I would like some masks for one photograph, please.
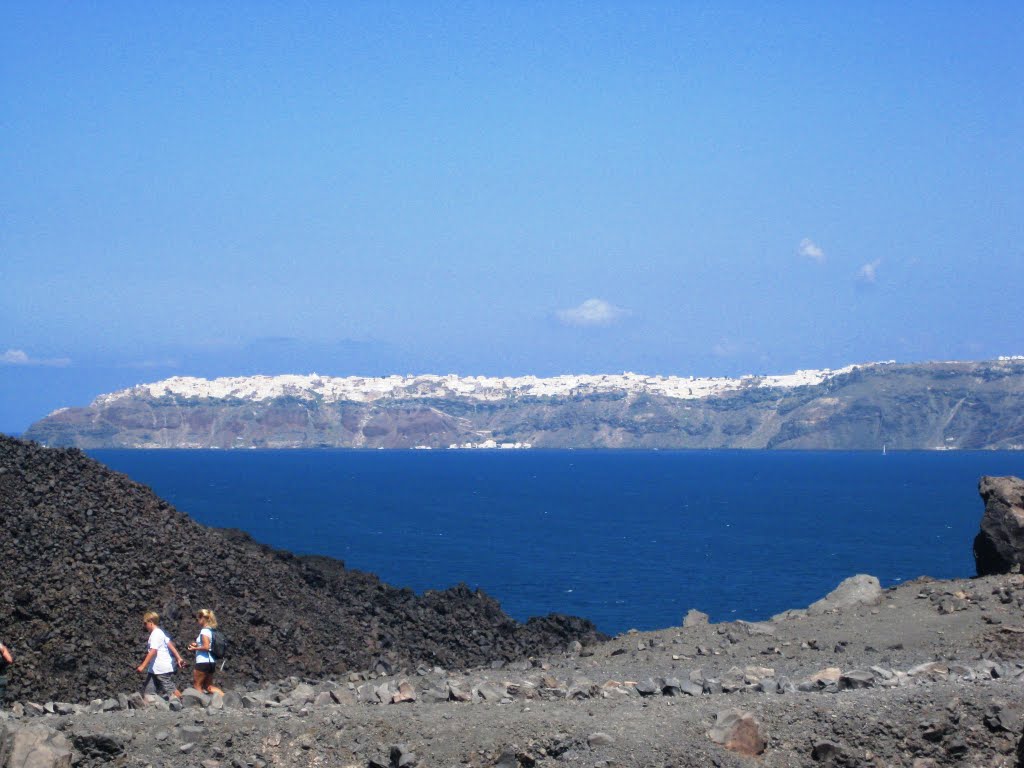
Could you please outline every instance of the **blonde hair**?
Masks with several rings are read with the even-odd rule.
[[[198,610],[196,616],[204,621],[206,627],[213,629],[217,627],[218,625],[216,617],[212,610],[206,608]]]
[[[143,619],[144,623],[149,622],[153,623],[156,627],[160,625],[160,614],[151,611],[144,614]]]

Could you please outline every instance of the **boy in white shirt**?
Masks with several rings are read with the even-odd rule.
[[[148,652],[142,663],[137,668],[138,673],[148,673],[143,687],[144,691],[148,689],[151,680],[157,694],[168,700],[171,695],[180,696],[174,679],[176,668],[174,664],[175,659],[179,668],[184,667],[185,661],[166,634],[159,628],[160,616],[154,612],[147,612],[143,617],[144,626],[149,633]]]

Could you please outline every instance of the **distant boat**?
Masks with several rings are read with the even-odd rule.
[[[883,444],[883,456],[886,455],[886,444]]]

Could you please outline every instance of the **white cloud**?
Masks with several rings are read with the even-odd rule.
[[[819,263],[823,263],[826,259],[826,255],[823,249],[809,238],[803,238],[799,244],[798,249],[798,253],[802,256],[813,260]]]
[[[877,279],[877,270],[881,263],[881,259],[877,259],[873,261],[865,264],[858,270],[857,276],[857,280],[864,284],[874,284]]]
[[[557,311],[557,315],[560,321],[568,325],[587,327],[598,326],[608,326],[622,319],[630,314],[629,310],[617,307],[604,300],[596,298],[586,300],[576,307]]]
[[[9,349],[2,355],[0,355],[0,362],[13,365],[24,365],[29,363],[28,355],[23,350]]]
[[[71,364],[70,358],[63,358],[39,359],[30,357],[25,351],[18,349],[9,349],[0,355],[0,365],[33,366],[65,367]]]

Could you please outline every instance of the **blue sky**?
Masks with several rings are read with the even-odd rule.
[[[1024,289],[1024,14],[1020,2],[932,3],[373,2],[101,4],[4,3],[0,26],[0,431],[18,432],[55,407],[87,404],[97,393],[170,376],[302,372],[329,374],[638,372],[705,375],[781,372],[875,360],[979,359],[1024,352],[1020,304]]]

